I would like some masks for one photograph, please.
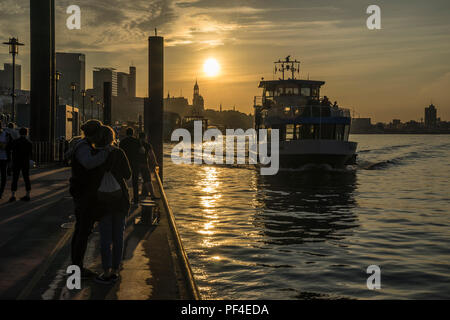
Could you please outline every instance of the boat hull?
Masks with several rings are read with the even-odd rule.
[[[280,141],[279,150],[279,164],[280,168],[300,168],[306,166],[329,166],[333,168],[343,168],[347,165],[354,164],[356,157],[357,142],[329,140],[295,140],[293,141]]]

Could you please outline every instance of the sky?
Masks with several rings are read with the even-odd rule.
[[[289,55],[301,61],[301,78],[326,81],[320,94],[329,96],[332,101],[337,100],[340,106],[355,110],[355,116],[371,117],[373,122],[388,122],[394,119],[421,121],[426,106],[432,102],[438,107],[438,117],[450,121],[450,0],[391,0],[385,1],[367,0],[169,0],[56,0],[56,52],[80,52],[86,55],[86,81],[88,89],[92,84],[92,67],[113,67],[126,73],[131,63],[137,67],[137,96],[147,96],[147,40],[156,27],[165,40],[165,95],[184,96],[192,102],[193,86],[197,78],[207,108],[218,109],[221,103],[224,109],[231,109],[235,105],[237,110],[247,113],[253,112],[253,97],[261,94],[258,83],[261,78],[273,79],[273,62]],[[22,66],[22,87],[29,90],[29,27],[29,0],[0,0],[0,40],[14,36],[24,43],[17,60]],[[77,4],[81,9],[81,30],[69,30],[66,26],[66,7]],[[378,5],[381,10],[381,30],[369,30],[366,25],[368,5]],[[210,78],[203,70],[203,64],[209,58],[215,58],[220,65],[220,74]],[[0,64],[12,61],[5,45],[0,51]]]

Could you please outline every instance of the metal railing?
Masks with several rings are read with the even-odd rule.
[[[37,166],[47,164],[58,162],[64,162],[64,154],[66,150],[67,143],[64,141],[60,141],[50,142],[46,141],[44,142],[32,142],[32,159]]]

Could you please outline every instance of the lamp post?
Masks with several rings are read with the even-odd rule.
[[[12,54],[12,69],[13,67],[12,76],[12,91],[11,95],[12,99],[12,122],[14,122],[15,118],[15,58],[17,54],[18,56],[19,50],[19,46],[23,46],[24,44],[23,43],[19,43],[18,39],[13,37],[14,38],[10,38],[8,42],[3,42],[3,44],[8,45],[9,45],[9,53]]]
[[[55,72],[56,87],[55,85],[56,93],[56,106],[60,105],[59,104],[58,86],[58,81],[61,79],[62,73],[58,71]]]
[[[72,82],[70,86],[72,93],[72,137],[76,136],[75,135],[75,120],[74,103],[74,93],[76,89],[76,83],[74,82]]]
[[[57,122],[58,116],[57,118],[58,112],[59,101],[58,88],[58,83],[61,78],[62,74],[61,72],[57,71],[55,73],[55,84],[56,100],[56,104],[54,112],[54,124],[53,122],[54,130],[54,136],[56,139],[58,131],[57,130]]]
[[[94,100],[95,100],[93,95],[90,96],[91,110],[91,115],[90,119],[93,119],[94,117],[94,110],[93,112],[94,108],[93,106]]]
[[[83,90],[81,90],[82,100],[82,108],[83,122],[87,121],[86,120],[85,115],[85,102],[86,92],[83,88]]]

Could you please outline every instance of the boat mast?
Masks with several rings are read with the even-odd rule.
[[[294,60],[290,60],[290,56],[286,56],[285,60],[279,60],[274,62],[275,66],[275,73],[280,72],[281,70],[282,75],[282,79],[279,80],[285,80],[285,71],[287,72],[291,71],[291,77],[290,79],[294,80],[295,78],[295,73],[299,74],[300,70],[300,61]]]

